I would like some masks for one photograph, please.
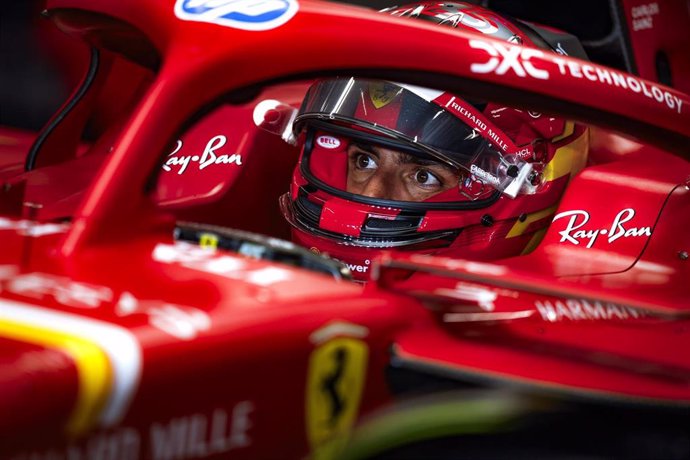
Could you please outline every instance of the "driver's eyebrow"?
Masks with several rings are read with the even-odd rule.
[[[417,156],[405,153],[400,153],[399,157],[396,160],[398,164],[415,164],[421,166],[438,166],[443,168],[454,174],[456,173],[456,170],[450,166],[444,163],[431,159],[417,157]]]
[[[396,151],[398,154],[396,160],[396,164],[400,165],[409,164],[413,164],[421,166],[437,166],[441,167],[456,175],[457,170],[446,164],[432,159],[423,158],[410,154]],[[366,153],[374,154],[378,156],[381,156],[380,148],[374,145],[366,143],[353,143],[351,146]]]
[[[365,152],[366,153],[379,154],[379,153],[375,147],[369,144],[363,143],[352,143],[351,146]]]

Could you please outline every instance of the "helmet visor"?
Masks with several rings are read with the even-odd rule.
[[[338,78],[318,81],[310,89],[294,121],[294,128],[297,133],[307,124],[315,126],[322,132],[314,138],[313,152],[307,160],[309,168],[318,178],[348,192],[361,193],[365,184],[375,189],[377,185],[371,178],[386,179],[386,190],[397,189],[397,194],[382,194],[381,198],[399,201],[424,201],[428,199],[455,201],[468,180],[474,182],[471,193],[462,193],[465,198],[478,199],[488,190],[498,190],[514,197],[529,173],[530,165],[514,155],[508,155],[457,116],[433,101],[443,93],[439,91],[382,81],[351,78]],[[453,189],[455,194],[439,193]]]

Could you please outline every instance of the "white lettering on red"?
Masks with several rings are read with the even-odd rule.
[[[150,457],[154,460],[181,460],[223,454],[233,450],[250,446],[252,442],[249,433],[252,424],[250,416],[254,409],[254,404],[249,401],[243,401],[235,404],[230,415],[223,409],[216,409],[210,418],[203,414],[195,414],[174,419],[166,423],[154,423],[150,428],[150,444],[151,448]]]
[[[51,298],[60,304],[75,308],[93,309],[100,307],[102,303],[113,301],[113,293],[109,288],[82,282],[77,282],[65,277],[41,273],[29,273],[19,275],[8,280],[5,289],[15,294],[36,299]]]
[[[589,64],[581,64],[578,62],[571,62],[559,57],[554,57],[553,60],[557,66],[561,75],[568,75],[577,79],[585,78],[590,81],[604,83],[610,86],[614,86],[629,90],[654,100],[659,103],[665,103],[669,109],[674,110],[680,115],[684,102],[681,98],[667,91],[652,83],[647,82],[634,76],[628,75],[613,71],[609,71]]]
[[[647,237],[651,236],[651,227],[627,227],[624,225],[632,220],[635,215],[635,211],[631,208],[627,208],[620,211],[615,217],[610,227],[601,229],[590,229],[582,228],[590,221],[590,216],[588,212],[583,210],[577,210],[562,212],[558,214],[554,217],[553,222],[563,218],[569,218],[565,229],[557,233],[561,236],[560,242],[568,242],[578,246],[583,240],[587,241],[586,247],[591,248],[595,243],[600,235],[608,235],[607,243],[611,243],[621,238],[646,236]]]
[[[332,136],[322,135],[317,138],[317,144],[322,147],[328,149],[335,149],[339,147],[341,143],[339,139]]]
[[[176,173],[181,176],[187,169],[190,163],[194,162],[198,163],[198,169],[203,170],[211,165],[232,164],[242,166],[242,159],[241,154],[232,154],[230,155],[217,153],[217,150],[224,146],[227,141],[227,136],[219,135],[210,139],[206,145],[201,155],[175,155],[181,150],[183,143],[181,140],[177,141],[176,147],[170,155],[162,167],[164,171],[169,172],[172,170],[171,166],[181,166]]]
[[[472,72],[481,74],[492,73],[499,75],[504,75],[510,70],[518,76],[523,77],[529,76],[538,79],[548,79],[549,75],[548,71],[536,68],[530,61],[531,58],[540,58],[545,55],[540,50],[511,45],[504,45],[500,43],[489,43],[484,40],[470,40],[470,47],[486,51],[489,55],[489,59],[483,63],[472,63],[470,68]]]
[[[544,321],[553,322],[561,321],[565,319],[573,321],[591,320],[634,319],[643,318],[647,316],[646,312],[640,309],[627,306],[614,304],[609,302],[591,301],[583,299],[566,299],[553,301],[547,300],[539,300],[535,301],[535,307]]]

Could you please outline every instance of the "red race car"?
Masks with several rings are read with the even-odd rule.
[[[380,12],[312,0],[255,1],[48,0],[45,13],[58,28],[91,46],[90,68],[71,97],[37,136],[3,130],[0,201],[0,457],[14,459],[380,458],[539,457],[573,458],[690,457],[687,429],[690,390],[690,96],[672,87],[590,61],[571,35],[465,4],[418,4]]]

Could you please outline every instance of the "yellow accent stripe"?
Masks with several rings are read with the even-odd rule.
[[[530,240],[521,253],[521,255],[526,255],[533,251],[542,240],[546,233],[547,228],[543,228],[534,233],[534,234]]]
[[[553,138],[550,142],[555,143],[573,134],[575,125],[574,122],[570,121],[566,121],[565,123],[564,130],[562,134]]]
[[[522,235],[530,224],[547,216],[556,212],[557,206],[552,206],[552,207],[527,215],[526,219],[523,221],[518,220],[513,226],[506,236],[506,238],[510,238]]]
[[[5,320],[0,320],[0,336],[45,347],[57,349],[65,353],[73,359],[78,373],[79,386],[75,405],[66,425],[66,432],[71,435],[77,435],[85,432],[94,425],[112,388],[112,369],[108,358],[99,346],[85,339],[72,335],[32,325]]]
[[[578,138],[564,146],[557,149],[552,159],[545,167],[543,173],[543,178],[546,182],[555,180],[568,174],[572,175],[578,172],[585,166],[586,156],[581,152],[586,152],[589,147],[589,131],[585,130]]]

